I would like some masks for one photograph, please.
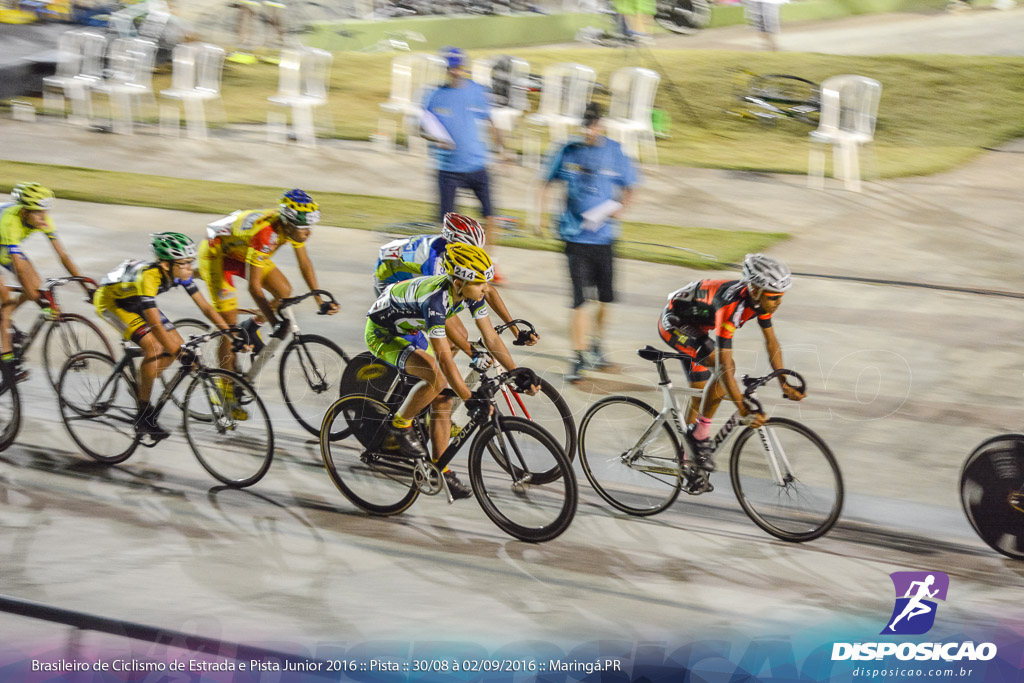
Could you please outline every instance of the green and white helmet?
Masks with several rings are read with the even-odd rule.
[[[167,261],[195,258],[197,254],[197,248],[193,240],[184,234],[175,232],[164,232],[151,235],[153,253],[158,260]]]

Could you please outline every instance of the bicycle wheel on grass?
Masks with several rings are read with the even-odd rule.
[[[1024,459],[1024,434],[1004,434],[986,440],[973,451],[963,465],[960,477],[960,497],[968,521],[982,540],[997,552],[1014,559],[1024,559]]]
[[[274,442],[270,420],[262,401],[248,382],[240,376],[225,370],[205,368],[196,375],[185,393],[183,405],[185,432],[189,444],[200,463],[214,478],[230,487],[241,488],[253,485],[265,475],[272,462]],[[210,415],[213,419],[208,421],[194,418],[194,412]],[[243,418],[237,411],[246,414]]]
[[[63,313],[59,320],[54,320],[47,329],[43,341],[43,364],[46,375],[52,387],[57,389],[61,371],[67,359],[77,353],[84,351],[95,351],[113,358],[115,354],[107,338],[93,322],[83,316],[72,313]]]
[[[730,478],[739,503],[754,523],[772,536],[791,542],[802,542],[816,539],[829,531],[838,519],[842,507],[844,492],[839,466],[829,448],[817,434],[802,424],[785,418],[770,418],[763,428],[755,430],[744,429],[734,444],[730,460]]]
[[[284,350],[279,367],[279,377],[282,394],[286,405],[299,424],[310,434],[318,435],[323,421],[325,406],[339,395],[342,377],[349,359],[342,349],[332,341],[319,335],[303,334],[293,338]],[[346,432],[334,435],[338,440],[349,436]]]
[[[4,363],[0,365],[0,451],[6,450],[15,440],[20,429],[21,420],[20,409],[20,397],[13,374],[12,364]]]
[[[577,506],[578,488],[571,464],[561,447],[548,432],[528,419],[500,416],[496,427],[493,423],[484,426],[471,445],[468,468],[471,483],[476,499],[486,514],[498,527],[515,538],[530,542],[542,542],[554,539],[565,531],[573,519]],[[543,482],[535,478],[536,473],[557,473]]]
[[[389,407],[376,399],[357,394],[342,397],[333,403],[325,414],[320,432],[320,448],[325,467],[334,484],[345,497],[359,508],[376,515],[392,515],[402,512],[414,502],[419,492],[413,481],[413,462],[406,458],[381,452],[380,446],[384,443],[391,412]],[[337,441],[332,435],[347,429],[354,434],[358,443]]]
[[[63,366],[58,383],[58,401],[63,423],[75,443],[90,457],[102,463],[113,464],[123,462],[133,454],[139,443],[134,426],[138,411],[135,383],[125,371],[114,375],[115,362],[111,357],[91,350],[72,355]]]
[[[682,482],[679,473],[680,444],[676,435],[667,423],[657,424],[658,411],[644,402],[628,396],[611,396],[598,401],[588,409],[581,422],[579,439],[580,459],[585,474],[596,492],[613,507],[633,515],[647,516],[662,512],[678,498]]]

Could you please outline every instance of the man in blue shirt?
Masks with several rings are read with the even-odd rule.
[[[620,231],[619,217],[632,198],[632,189],[637,181],[636,171],[618,143],[602,135],[601,108],[597,102],[587,104],[583,120],[584,136],[569,142],[555,154],[540,192],[540,205],[542,216],[550,186],[557,181],[564,181],[567,187],[565,207],[558,221],[559,237],[564,241],[573,293],[573,309],[570,324],[570,339],[574,353],[566,379],[575,382],[582,378],[582,371],[587,368],[602,368],[608,365],[602,354],[601,345],[606,315],[606,305],[613,301],[613,245]],[[595,319],[594,339],[587,359],[587,321],[582,307],[591,289],[596,289],[598,304]]]
[[[440,208],[439,218],[443,221],[444,215],[454,211],[455,195],[458,188],[472,189],[481,204],[485,222],[488,250],[492,244],[496,225],[491,200],[487,168],[488,150],[480,135],[480,121],[487,121],[497,149],[505,150],[500,133],[490,120],[490,106],[486,88],[470,79],[466,66],[466,56],[460,48],[446,47],[440,53],[447,63],[446,82],[427,97],[425,108],[442,126],[447,136],[425,124],[421,133],[424,138],[438,145]]]

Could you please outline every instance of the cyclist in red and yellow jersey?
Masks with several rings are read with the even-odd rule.
[[[735,378],[735,365],[732,353],[732,340],[736,330],[755,316],[763,333],[770,363],[774,369],[782,368],[782,353],[772,326],[772,316],[792,282],[790,269],[779,261],[762,254],[748,254],[743,263],[741,280],[701,280],[692,282],[669,295],[668,302],[659,319],[658,330],[662,339],[675,350],[688,356],[683,362],[692,388],[703,389],[711,376],[709,368],[717,366],[721,371],[721,379],[712,386],[703,405],[700,397],[692,398],[685,421],[691,426],[686,436],[692,451],[705,469],[712,471],[716,466],[711,458],[712,446],[709,441],[711,420],[726,393],[736,404],[741,415],[746,417],[749,412]],[[780,378],[784,398],[797,401],[803,399],[805,395]],[[762,426],[768,417],[759,412],[750,424],[753,429]]]
[[[261,312],[260,319],[250,319],[239,325],[257,352],[264,346],[257,329],[264,320],[270,322],[276,330],[285,331],[276,312],[276,301],[292,295],[291,284],[271,260],[278,248],[289,243],[294,249],[302,277],[310,289],[318,289],[316,275],[305,246],[313,227],[320,219],[319,206],[305,191],[294,189],[283,194],[279,207],[272,209],[238,211],[209,225],[208,238],[199,245],[199,276],[206,282],[214,307],[230,325],[236,325],[238,304],[234,278],[238,277],[247,280],[249,292]],[[220,358],[222,368],[235,369],[230,339],[222,338]],[[324,313],[333,314],[338,312],[337,304],[324,302],[318,295],[317,301]],[[265,289],[274,297],[274,301],[267,300]]]

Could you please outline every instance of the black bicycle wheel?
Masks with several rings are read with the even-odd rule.
[[[828,532],[839,518],[844,496],[843,483],[838,465],[829,448],[817,434],[802,424],[785,418],[770,418],[763,428],[755,430],[744,429],[733,446],[730,462],[730,477],[737,499],[751,520],[770,535],[789,542],[803,542],[815,539]]]
[[[982,540],[997,552],[1014,559],[1024,559],[1024,434],[1004,434],[987,440],[977,447],[966,460],[960,473],[960,497],[968,521]]]
[[[509,387],[500,395],[495,397],[495,403],[501,413],[505,415],[523,417],[529,419],[545,429],[562,448],[570,462],[574,459],[577,445],[577,433],[573,414],[564,398],[552,384],[544,378],[540,378],[541,391],[535,396],[517,393]],[[537,483],[547,483],[552,477],[557,476],[557,469],[546,473],[536,472]]]
[[[262,402],[250,384],[241,376],[225,370],[205,368],[200,370],[189,386],[184,397],[184,423],[186,438],[200,464],[217,480],[232,488],[244,488],[257,483],[267,472],[273,459],[274,439],[269,416]],[[197,412],[211,415],[213,419],[208,421],[194,418],[192,407],[194,402],[200,405]]]
[[[554,539],[566,530],[574,517],[577,505],[578,489],[572,466],[561,447],[547,431],[527,419],[499,416],[497,425],[491,423],[482,428],[471,444],[468,467],[471,484],[476,498],[484,512],[499,528],[517,539],[530,542],[542,542]],[[544,483],[539,483],[534,474],[553,472],[558,474]]]
[[[95,351],[113,358],[115,354],[111,345],[101,330],[91,321],[83,316],[72,313],[63,313],[59,320],[54,320],[48,327],[43,342],[43,366],[52,387],[56,390],[61,370],[69,357],[83,351]]]
[[[135,384],[125,371],[114,375],[116,363],[111,357],[92,351],[85,351],[69,358],[62,368],[58,385],[58,401],[63,423],[75,443],[90,457],[102,463],[113,464],[123,462],[132,455],[139,443],[134,426],[138,411]]]
[[[343,375],[349,359],[342,349],[332,341],[319,335],[304,334],[293,337],[285,349],[279,365],[279,378],[282,395],[289,410],[301,426],[310,434],[319,435],[326,407],[339,395]],[[347,437],[349,432],[340,432],[331,437],[338,439]]]
[[[628,396],[611,396],[598,401],[588,409],[581,422],[579,441],[580,459],[585,475],[597,493],[613,507],[633,515],[642,516],[654,515],[668,508],[678,497],[682,483],[680,472],[680,445],[676,435],[666,422],[656,427],[657,410],[642,401]]]
[[[0,363],[0,451],[5,450],[13,444],[19,432],[21,423],[20,406],[20,397],[16,382],[13,375],[13,366],[8,363]]]
[[[342,494],[357,507],[376,515],[395,515],[407,509],[415,500],[419,493],[413,478],[413,463],[408,459],[382,453],[380,447],[384,441],[391,410],[386,404],[364,395],[347,395],[335,401],[326,412],[320,431],[320,446],[323,462],[331,479]],[[343,443],[334,439],[332,435],[344,429],[351,429],[360,445],[349,442]]]

